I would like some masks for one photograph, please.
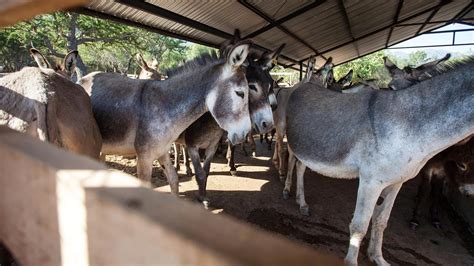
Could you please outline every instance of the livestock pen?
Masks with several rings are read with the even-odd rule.
[[[128,154],[105,156],[105,164],[69,152],[2,126],[0,132],[0,230],[0,252],[0,265],[14,263],[2,253],[9,253],[19,265],[157,265],[183,264],[202,265],[308,265],[340,265],[348,249],[357,248],[355,257],[347,255],[346,262],[368,264],[375,259],[378,264],[385,262],[381,254],[365,254],[366,249],[373,250],[368,240],[360,242],[349,227],[358,195],[359,179],[347,180],[331,179],[310,171],[305,174],[306,192],[310,216],[302,216],[294,199],[301,192],[291,188],[288,201],[283,193],[282,175],[271,162],[273,143],[257,143],[255,153],[251,156],[237,147],[235,151],[236,172],[230,173],[223,152],[216,154],[210,169],[205,170],[205,181],[197,180],[183,171],[178,172],[179,187],[169,188],[170,164],[165,163],[165,171],[155,162],[151,163],[151,184],[139,179],[140,161]],[[473,1],[398,1],[376,2],[327,0],[267,2],[245,0],[213,2],[134,1],[124,0],[72,1],[2,1],[0,7],[0,28],[31,17],[37,14],[62,10],[121,23],[153,32],[221,49],[221,56],[226,57],[231,71],[222,71],[222,81],[230,73],[237,75],[247,51],[246,45],[252,40],[252,46],[259,55],[253,60],[271,80],[269,71],[275,65],[299,71],[301,80],[306,69],[306,81],[317,82],[326,65],[344,63],[453,23],[472,25]],[[474,251],[472,200],[455,191],[448,192],[448,198],[441,201],[442,209],[439,215],[442,228],[434,228],[423,215],[417,230],[412,230],[409,224],[420,179],[411,179],[404,184],[395,203],[385,234],[382,251],[388,263],[404,265],[433,264],[474,264]],[[226,83],[225,87],[235,89],[235,94],[222,96],[210,93],[203,106],[192,110],[208,108],[221,127],[225,124],[231,130],[243,120],[221,120],[224,114],[234,119],[240,114],[236,103],[228,105],[235,113],[213,111],[218,102],[236,101],[249,98],[252,91],[264,90],[265,98],[273,97],[273,84],[262,88],[261,77],[252,80],[247,71],[248,89]],[[274,124],[257,116],[251,117],[254,108],[251,103],[243,113],[252,119],[254,130]],[[201,194],[203,182],[209,204],[204,209],[196,193]],[[158,84],[156,90],[166,91],[160,85],[170,81],[144,81],[139,84]],[[315,68],[320,68],[320,72],[309,71],[308,58],[316,58]],[[231,39],[230,52],[220,44]],[[93,111],[97,110],[93,92],[87,91],[92,98]],[[235,140],[246,137],[239,130]],[[104,143],[109,145],[107,138],[102,129]],[[452,31],[454,44],[457,31]],[[362,249],[357,261],[358,246]],[[124,72],[120,78],[128,79]],[[88,82],[78,83],[86,87]]]

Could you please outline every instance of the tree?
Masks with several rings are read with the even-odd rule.
[[[87,73],[86,64],[93,70],[123,71],[133,56],[139,52],[145,55],[145,58],[156,58],[159,63],[165,58],[168,65],[178,64],[175,61],[185,58],[185,52],[187,48],[184,41],[171,38],[148,32],[144,30],[100,19],[69,12],[60,12],[51,14],[39,16],[32,20],[19,23],[14,26],[0,30],[0,63],[9,71],[14,71],[32,63],[27,51],[32,45],[44,52],[48,57],[63,58],[67,51],[78,50],[82,58],[78,63],[78,68],[81,75]]]

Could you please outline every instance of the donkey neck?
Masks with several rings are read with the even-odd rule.
[[[144,95],[155,94],[156,103],[160,105],[160,109],[165,114],[170,125],[162,125],[165,126],[172,126],[177,135],[181,133],[208,110],[206,103],[209,94],[215,91],[215,82],[217,78],[215,74],[209,73],[201,75],[182,75],[174,77],[164,81],[150,81],[148,85],[150,91]]]
[[[421,143],[427,149],[432,149],[436,151],[442,150],[462,140],[474,132],[474,92],[474,79],[472,75],[469,75],[469,67],[472,67],[472,62],[445,73],[436,76],[431,79],[415,85],[410,88],[394,93],[395,99],[399,104],[391,105],[401,107],[399,110],[392,109],[394,117],[402,118],[405,122],[405,128],[411,136]]]

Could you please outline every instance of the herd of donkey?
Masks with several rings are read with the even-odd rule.
[[[474,195],[474,182],[470,179],[474,155],[473,142],[470,138],[474,132],[474,62],[473,58],[454,64],[445,62],[450,56],[417,67],[400,69],[385,57],[384,62],[393,79],[387,88],[379,88],[370,80],[351,85],[352,71],[338,81],[334,80],[330,58],[319,70],[314,69],[315,59],[310,59],[304,79],[292,88],[280,88],[269,74],[284,46],[259,54],[251,51],[251,40],[242,40],[237,30],[233,38],[222,45],[219,54],[205,54],[175,69],[167,71],[167,79],[140,59],[143,70],[138,80],[116,73],[93,72],[83,77],[75,83],[69,79],[74,71],[78,51],[73,51],[66,56],[62,65],[53,68],[37,49],[30,49],[31,54],[39,67],[26,67],[17,72],[7,74],[0,78],[0,124],[55,144],[70,151],[97,159],[106,154],[137,155],[137,177],[145,181],[151,181],[153,162],[157,158],[163,169],[173,194],[178,194],[178,175],[169,153],[172,144],[177,143],[185,146],[193,164],[199,189],[198,199],[207,205],[206,184],[211,162],[221,139],[226,137],[231,145],[242,143],[250,133],[264,134],[273,130],[277,133],[273,161],[285,186],[282,197],[289,198],[294,168],[296,173],[296,200],[303,215],[310,212],[305,201],[303,175],[307,167],[325,176],[344,179],[360,178],[356,206],[350,226],[350,241],[345,262],[353,265],[357,264],[359,248],[371,220],[372,226],[367,256],[378,265],[388,265],[382,255],[383,233],[396,197],[403,183],[421,173],[423,179],[412,221],[413,228],[418,224],[419,204],[432,190],[434,202],[431,209],[433,223],[439,226],[436,203],[446,180],[452,180],[463,195]]]

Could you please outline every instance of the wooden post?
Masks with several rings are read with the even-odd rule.
[[[215,215],[196,205],[166,193],[157,192],[145,186],[135,178],[121,172],[108,170],[102,165],[87,158],[75,155],[22,134],[0,127],[0,238],[21,265],[149,265],[153,264],[222,265],[334,265],[343,263],[338,259],[315,251],[309,247],[296,244],[280,236],[267,233],[224,215]]]

